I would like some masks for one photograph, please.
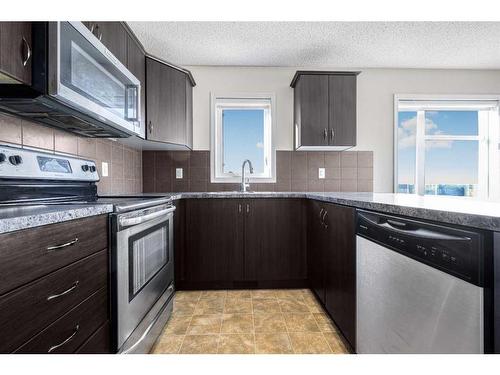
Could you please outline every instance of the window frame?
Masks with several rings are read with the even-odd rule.
[[[264,145],[265,161],[267,158],[267,166],[264,173],[260,174],[246,174],[246,180],[251,183],[276,183],[276,153],[275,144],[276,122],[276,101],[274,93],[225,93],[224,94],[212,93],[210,99],[211,125],[210,129],[211,135],[210,159],[211,183],[241,183],[241,176],[238,174],[223,173],[223,156],[222,113],[224,109],[249,109],[253,108],[264,109],[265,113],[264,126]]]
[[[456,141],[478,141],[478,196],[469,199],[500,199],[500,165],[497,151],[500,146],[500,118],[499,114],[500,102],[500,95],[455,95],[394,94],[394,131],[393,135],[394,141],[394,149],[393,192],[398,193],[398,132],[400,105],[401,101],[416,102],[413,110],[408,107],[407,111],[417,112],[417,116],[425,116],[425,111],[432,110],[467,110],[465,106],[458,105],[456,101],[471,102],[477,105],[484,101],[485,108],[496,102],[496,111],[491,110],[486,114],[488,118],[478,119],[478,135],[425,135],[425,127],[417,127],[416,134],[415,195],[425,196],[425,141],[445,141],[449,140]],[[426,103],[439,101],[439,105],[433,103],[429,103],[425,109],[417,109]],[[484,125],[487,120],[488,125],[485,130]],[[425,117],[419,121],[425,121]]]

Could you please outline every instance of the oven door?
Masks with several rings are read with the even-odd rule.
[[[114,287],[116,295],[117,331],[117,347],[120,348],[159,298],[164,294],[166,289],[173,283],[174,277],[173,242],[173,217],[174,207],[160,207],[156,211],[151,209],[141,210],[140,216],[133,216],[129,214],[117,215],[118,230],[115,254],[116,276]]]
[[[49,25],[49,40],[57,39],[57,49],[53,50],[50,67],[51,75],[55,75],[54,79],[49,80],[49,91],[52,96],[78,110],[100,121],[121,129],[127,133],[140,135],[140,82],[81,22],[56,22]]]

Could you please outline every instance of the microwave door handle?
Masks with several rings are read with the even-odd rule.
[[[125,91],[126,89],[125,102],[126,116],[126,120],[131,121],[137,121],[139,116],[138,112],[139,108],[138,97],[139,99],[138,90],[138,86],[132,85],[127,85]],[[135,109],[133,110],[134,116],[130,116],[130,106],[129,106],[131,98],[130,99],[130,94],[131,90],[134,94],[132,95],[134,103],[134,107]]]
[[[134,225],[138,225],[143,223],[160,217],[171,213],[175,210],[175,206],[170,208],[151,213],[143,216],[128,218],[121,218],[119,219],[119,223],[121,227],[128,227]]]

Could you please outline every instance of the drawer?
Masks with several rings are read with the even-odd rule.
[[[0,353],[7,353],[17,348],[50,324],[101,288],[107,287],[108,273],[108,253],[106,249],[52,273],[34,282],[15,290],[0,298],[0,332],[2,332],[2,340],[0,340]],[[23,323],[13,325],[14,321]]]
[[[110,325],[108,320],[104,325],[100,327],[97,331],[92,334],[90,338],[79,347],[76,352],[78,354],[107,354],[111,353],[111,340]]]
[[[22,285],[32,281],[51,272],[74,262],[107,247],[107,227],[108,219],[107,214],[93,217],[44,226],[0,235],[0,295]]]
[[[107,288],[103,288],[66,314],[15,351],[15,353],[74,353],[102,324],[108,320],[108,297]]]

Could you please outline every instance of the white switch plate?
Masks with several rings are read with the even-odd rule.
[[[101,171],[102,169],[102,175],[103,177],[107,177],[109,174],[108,167],[108,163],[106,162],[102,162],[102,166]]]
[[[182,179],[183,177],[183,168],[176,168],[176,179]]]
[[[318,178],[321,179],[325,179],[325,168],[318,168]]]

